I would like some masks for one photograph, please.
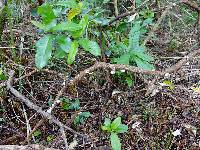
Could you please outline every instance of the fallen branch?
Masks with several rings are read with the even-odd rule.
[[[38,113],[44,117],[48,119],[54,123],[59,126],[61,134],[62,134],[63,140],[64,140],[66,149],[68,149],[68,146],[66,136],[64,132],[64,128],[75,134],[81,135],[69,127],[66,126],[52,115],[42,110],[42,108],[38,106],[33,103],[27,98],[20,93],[15,89],[13,88],[11,82],[12,84],[14,73],[14,72],[12,69],[9,74],[9,78],[7,82],[7,89],[11,91],[10,92],[18,98],[30,108],[34,110]]]
[[[136,11],[129,11],[131,12],[127,12],[117,16],[107,24],[111,25],[115,22],[125,17],[130,16],[136,13]]]
[[[194,2],[192,2],[188,0],[181,0],[181,2],[193,9],[199,13],[200,13],[200,6],[197,6],[199,5]]]
[[[38,70],[37,68],[33,68],[34,70],[24,75],[19,77],[19,78],[14,79],[14,83],[15,83],[27,77],[31,76],[36,73],[39,72],[44,72],[52,74],[56,74],[57,75],[61,78],[65,77],[64,76],[62,73],[58,73],[55,71],[47,69]],[[1,83],[0,84],[0,88],[4,87],[5,85],[6,87],[6,81]]]
[[[70,83],[71,85],[75,84],[85,76],[90,73],[100,68],[105,70],[109,69],[114,70],[125,70],[134,73],[144,74],[149,75],[155,75],[157,77],[161,77],[167,74],[168,73],[173,73],[179,70],[185,63],[191,59],[196,55],[200,53],[200,49],[199,49],[191,52],[177,63],[174,65],[162,71],[149,70],[145,70],[137,67],[125,65],[117,64],[111,64],[103,62],[98,62],[96,63],[92,66],[88,68],[83,71],[82,71],[77,75],[74,78]],[[152,88],[151,88],[147,90],[149,92],[145,94],[147,95],[151,93]],[[152,83],[151,81],[151,84],[154,84],[156,80],[154,82],[154,79]],[[153,87],[155,86],[151,86],[149,87]]]
[[[26,145],[22,146],[16,145],[0,145],[0,150],[58,150],[58,149],[43,147],[45,146],[34,144],[30,145]]]

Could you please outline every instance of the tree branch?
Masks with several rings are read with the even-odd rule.
[[[61,123],[63,122],[61,122],[53,116],[47,112],[43,111],[41,107],[38,106],[33,103],[27,98],[20,93],[15,89],[12,87],[12,83],[14,74],[14,72],[12,69],[9,73],[9,78],[7,82],[7,89],[11,91],[10,92],[18,98],[30,108],[34,110],[41,115],[46,118],[50,120],[54,123],[59,126],[61,134],[62,134],[63,140],[64,140],[66,149],[68,148],[66,136],[64,132],[64,128],[75,134],[81,135],[69,127],[66,126]]]
[[[194,2],[192,2],[188,0],[181,0],[181,2],[193,9],[199,13],[200,13],[200,6],[197,6],[199,5]]]

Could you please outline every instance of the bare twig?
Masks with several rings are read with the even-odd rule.
[[[39,72],[46,72],[51,74],[55,74],[62,78],[65,76],[61,73],[59,73],[57,72],[52,70],[46,69],[39,70],[35,68],[33,68],[34,70],[24,75],[19,77],[19,78],[14,79],[14,83],[15,83],[27,77],[31,76],[36,73]],[[6,81],[1,83],[0,84],[0,88],[4,87],[5,85],[6,87]]]
[[[129,11],[131,12],[127,12],[120,15],[116,16],[116,18],[115,18],[109,22],[109,25],[111,25],[115,22],[125,17],[132,15],[136,13],[136,11]]]
[[[188,0],[181,0],[181,2],[185,4],[199,13],[200,13],[200,6],[197,6],[199,5],[194,2],[192,2]]]
[[[41,115],[46,118],[47,118],[60,127],[60,132],[61,130],[62,136],[64,134],[63,131],[64,128],[75,134],[81,135],[69,127],[62,124],[64,123],[61,122],[53,116],[50,114],[42,110],[42,108],[36,105],[30,101],[30,100],[20,93],[15,89],[13,88],[11,82],[12,84],[14,73],[14,72],[12,69],[9,74],[9,78],[7,82],[7,89],[11,91],[10,92],[18,98],[30,108],[34,110]],[[66,136],[63,136],[64,141],[66,142],[64,143],[67,144]],[[68,145],[65,145],[66,147],[67,149],[68,147]]]
[[[160,18],[158,19],[157,23],[153,26],[152,30],[148,33],[148,35],[144,40],[143,45],[147,45],[146,44],[153,35],[155,31],[156,31],[163,20],[168,13],[170,9],[171,9],[174,4],[170,4],[165,10],[162,14]]]
[[[0,145],[0,150],[26,150],[24,149],[31,150],[58,150],[58,149],[43,147],[45,146],[34,144],[30,145],[25,145],[21,146],[17,145]]]
[[[51,113],[56,106],[60,103],[60,100],[59,100],[65,90],[67,86],[63,86],[62,88],[58,93],[55,99],[53,104],[52,105],[47,111],[50,115]],[[32,131],[29,135],[28,137],[23,143],[27,142],[31,135],[45,122],[47,121],[45,120],[47,119],[44,118],[40,119],[40,120],[35,126]]]

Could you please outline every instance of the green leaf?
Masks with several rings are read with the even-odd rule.
[[[48,143],[53,141],[54,137],[54,135],[48,135],[46,139]]]
[[[43,21],[44,24],[48,24],[53,21],[56,17],[54,14],[52,7],[47,3],[44,3],[44,4],[38,7],[38,11],[37,11],[40,16],[41,14]]]
[[[59,17],[60,16],[62,12],[62,8],[60,7],[56,7],[58,8],[54,8],[53,11],[56,17]]]
[[[118,64],[122,64],[129,65],[130,54],[128,53],[129,54],[124,54],[120,56],[120,57],[115,59],[115,60],[117,63]]]
[[[2,69],[0,69],[0,81],[5,80],[7,80],[7,78],[3,73]]]
[[[154,12],[150,10],[146,9],[148,10],[144,10],[140,12],[140,16],[141,15],[145,18],[153,18],[154,16]]]
[[[120,140],[117,134],[112,132],[110,136],[111,145],[113,150],[121,150],[121,145]]]
[[[111,127],[110,129],[111,121],[109,118],[105,118],[104,125],[105,126],[101,126],[102,130],[105,131],[111,132]]]
[[[130,77],[125,77],[125,80],[128,85],[128,87],[131,87],[132,86],[134,82],[132,78]]]
[[[95,18],[91,21],[95,21],[94,22],[103,26],[105,25],[109,25],[108,24],[110,20],[107,19],[103,17],[97,17],[99,18]]]
[[[89,112],[80,112],[76,118],[75,118],[73,123],[75,124],[75,125],[84,123],[85,119],[86,119],[91,116],[91,113]]]
[[[76,110],[80,109],[80,103],[79,99],[76,99],[73,103],[72,101],[69,107],[70,110]]]
[[[57,43],[62,50],[67,53],[68,53],[68,52],[71,47],[71,43],[72,43],[70,38],[69,37],[61,36],[63,35],[58,35],[56,38]]]
[[[47,31],[51,30],[52,27],[56,26],[56,20],[54,20],[48,24],[46,24],[46,25],[40,22],[34,21],[32,20],[31,22],[37,27],[45,31]]]
[[[153,21],[153,19],[152,18],[148,18],[144,20],[142,26],[144,26],[151,25]]]
[[[115,119],[114,120],[111,124],[111,129],[114,130],[118,128],[121,123],[121,117],[118,117]]]
[[[72,32],[69,33],[71,34],[73,38],[78,38],[82,36],[84,34],[86,26],[87,26],[89,21],[88,16],[89,15],[85,15],[81,20],[79,23],[79,24],[81,27],[82,28],[76,31]]]
[[[137,57],[134,58],[134,59],[138,67],[142,68],[146,70],[153,70],[154,68],[154,66],[146,61],[143,60]]]
[[[101,50],[97,42],[93,41],[91,41],[88,39],[83,39],[83,38],[79,40],[79,44],[83,47],[84,50],[89,52],[95,56],[100,56],[101,54]]]
[[[48,62],[51,57],[52,51],[52,37],[49,35],[45,35],[45,36],[41,38],[41,39],[37,41],[36,46],[37,48],[35,57],[36,67],[40,69],[41,69],[46,66]]]
[[[136,7],[137,7],[142,4],[142,0],[136,0],[135,3],[136,3]]]
[[[78,30],[82,29],[82,26],[73,22],[63,22],[59,24],[52,28],[53,31],[70,31],[70,32],[74,31],[78,31]]]
[[[37,27],[44,30],[45,26],[43,23],[36,21],[32,20],[31,23],[32,23]]]
[[[35,130],[37,131],[33,132],[33,136],[38,137],[42,134],[40,130]]]
[[[116,130],[114,131],[117,133],[124,133],[128,131],[128,126],[124,124],[120,124]]]
[[[55,53],[55,57],[59,59],[65,58],[67,55],[67,53],[61,49],[57,49]]]
[[[141,21],[137,21],[133,23],[135,24],[133,25],[129,34],[129,49],[132,50],[138,47],[139,47],[140,37],[141,33],[140,32],[141,25],[140,27]]]
[[[75,8],[70,9],[67,15],[68,20],[71,21],[76,15],[80,14],[83,4],[82,2],[79,2],[77,7]]]
[[[101,126],[101,129],[104,131],[109,131],[110,128],[107,126]]]
[[[105,118],[104,125],[106,126],[110,126],[111,124],[111,120],[109,118]]]
[[[78,50],[78,43],[79,42],[75,41],[73,43],[72,41],[71,47],[69,51],[67,62],[70,66],[74,61]]]
[[[76,8],[78,4],[77,4],[76,0],[60,0],[54,5],[61,6],[62,6],[66,8]]]
[[[144,53],[145,52],[133,51],[132,54],[136,55],[136,56],[145,61],[149,62],[154,60],[154,58],[153,57],[149,55]]]
[[[175,86],[174,85],[172,81],[168,80],[164,80],[163,83],[164,84],[169,87],[170,90],[173,90]]]

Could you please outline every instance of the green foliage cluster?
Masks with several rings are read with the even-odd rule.
[[[39,39],[36,44],[37,50],[35,58],[36,66],[40,69],[46,66],[53,55],[57,58],[66,58],[68,64],[70,65],[73,63],[78,52],[78,48],[81,47],[86,51],[90,53],[95,56],[100,56],[101,52],[100,48],[97,42],[84,37],[85,31],[89,22],[89,14],[82,12],[85,10],[82,2],[77,3],[75,0],[70,0],[66,1],[59,1],[52,4],[46,3],[41,6],[37,8],[37,13],[41,16],[42,22],[32,21],[32,23],[40,29],[44,31],[44,36]],[[68,13],[66,13],[66,9],[69,9]]]
[[[46,3],[39,7],[38,6],[37,12],[40,17],[41,15],[42,22],[32,21],[33,24],[43,31],[44,36],[39,39],[36,44],[37,50],[35,59],[36,65],[40,69],[46,66],[53,55],[54,56],[59,59],[63,59],[67,60],[66,62],[70,65],[74,62],[80,47],[91,54],[96,57],[101,56],[102,52],[106,49],[112,54],[110,57],[112,63],[131,65],[136,65],[139,67],[149,70],[154,69],[153,65],[150,63],[155,59],[145,52],[145,46],[141,44],[144,34],[148,31],[147,27],[152,24],[154,13],[149,10],[145,10],[141,11],[139,16],[134,20],[130,22],[122,22],[118,28],[112,28],[108,26],[109,19],[103,16],[104,9],[96,8],[91,7],[95,5],[90,4],[88,0],[79,3],[74,0],[69,0],[67,1],[61,0],[53,3]],[[128,39],[124,35],[121,41],[116,41],[114,35],[118,32],[123,32],[127,26],[129,24],[130,28]],[[102,41],[102,51],[100,48],[96,41]],[[106,43],[107,40],[112,41],[111,46],[107,46]],[[92,37],[93,40],[90,40],[89,37]],[[89,36],[91,32],[93,36]],[[100,29],[103,29],[102,34]]]
[[[67,98],[63,98],[61,99],[62,103],[62,109],[67,111],[70,110],[74,110],[76,111],[80,109],[80,103],[79,99],[71,100]],[[83,124],[86,119],[91,116],[91,113],[89,112],[79,112],[75,118],[74,117],[73,124],[76,126],[80,124]]]
[[[151,56],[145,52],[145,46],[141,44],[143,35],[148,31],[147,27],[152,24],[154,13],[149,10],[145,10],[140,12],[141,16],[141,17],[136,18],[132,24],[131,22],[131,29],[129,33],[129,39],[124,42],[120,42],[111,47],[111,51],[113,51],[115,55],[116,54],[113,60],[114,63],[121,64],[132,65],[136,64],[139,67],[148,70],[150,70],[154,69],[154,66],[150,63],[154,60],[152,56]],[[117,53],[116,51],[117,49]]]
[[[98,7],[94,7],[94,3],[100,3],[100,1],[91,0],[86,0],[77,2],[76,0],[57,0],[59,1],[44,4],[37,9],[37,14],[41,17],[41,21],[32,21],[33,24],[39,28],[39,31],[43,36],[37,41],[36,46],[37,49],[35,59],[37,68],[41,69],[47,65],[52,57],[59,59],[64,59],[68,65],[73,64],[79,51],[83,49],[86,53],[87,51],[95,57],[100,57],[104,52],[110,63],[130,65],[134,65],[147,70],[155,69],[152,63],[154,59],[151,55],[147,53],[145,45],[142,43],[148,30],[149,26],[153,25],[154,13],[148,9],[143,10],[134,18],[120,22],[118,26],[109,26],[108,23],[111,20],[103,14],[107,11]],[[106,118],[101,130],[107,131],[110,135],[110,139],[111,145],[114,150],[121,150],[121,144],[118,134],[127,132],[128,126],[121,123],[121,117],[117,117],[114,121]],[[64,98],[62,101],[62,109],[66,111],[72,110],[76,111],[80,109],[80,103],[78,99],[73,101]],[[87,118],[91,116],[90,112],[80,112],[73,121],[74,125],[82,124]],[[129,87],[133,85],[133,78],[131,74],[126,72],[116,72],[116,75],[122,77]],[[101,4],[107,4],[108,0],[103,0]],[[116,35],[120,33],[120,40],[116,39]],[[137,1],[137,6],[142,2]],[[101,44],[101,49],[99,45],[99,44]]]
[[[120,133],[124,133],[128,131],[128,126],[124,124],[122,124],[121,119],[121,117],[118,117],[115,119],[111,122],[112,121],[108,118],[105,119],[104,123],[105,124],[101,127],[103,131],[108,131],[106,132],[110,133],[110,139],[111,145],[113,149],[114,150],[121,150],[121,145],[120,140],[117,134]]]

